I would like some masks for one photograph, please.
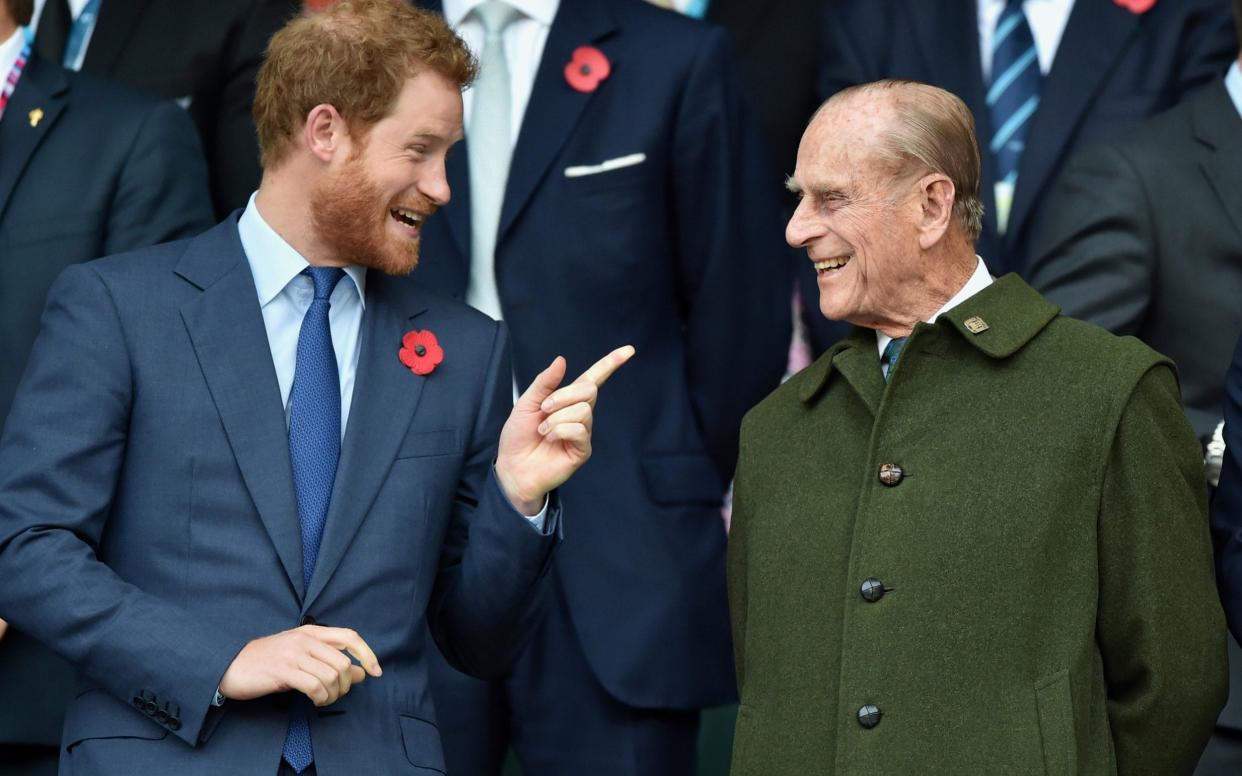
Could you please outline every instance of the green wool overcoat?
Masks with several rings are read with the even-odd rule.
[[[756,406],[744,419],[729,550],[729,583],[741,701],[732,756],[734,776],[839,776],[1191,774],[1227,695],[1226,632],[1214,582],[1200,448],[1181,408],[1174,366],[1142,343],[1066,317],[1016,276],[1009,274],[929,324],[916,325],[887,384],[882,377],[874,331],[858,329]]]

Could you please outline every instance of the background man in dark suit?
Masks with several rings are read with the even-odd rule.
[[[199,131],[210,171],[212,197],[218,218],[244,205],[261,177],[251,109],[255,79],[269,37],[302,6],[299,0],[36,0],[36,48],[46,57],[68,67],[128,84],[167,100],[175,100],[188,111]]]
[[[397,772],[444,769],[427,685],[427,629],[456,666],[488,676],[503,672],[542,610],[545,570],[559,531],[559,506],[545,495],[588,458],[597,386],[634,351],[622,348],[562,388],[563,358],[542,372],[505,423],[512,387],[505,332],[464,305],[427,294],[402,276],[417,264],[420,224],[451,196],[443,171],[446,152],[461,136],[461,89],[475,72],[470,54],[440,19],[388,0],[358,0],[292,23],[274,39],[255,101],[266,167],[262,186],[246,209],[201,236],[68,268],[51,291],[40,334],[0,443],[0,609],[79,667],[64,729],[63,774],[256,774]]]
[[[826,97],[846,86],[882,78],[907,78],[937,85],[960,96],[972,110],[983,149],[984,230],[977,245],[994,273],[1027,272],[1030,235],[1050,201],[1044,193],[1071,150],[1092,140],[1106,138],[1136,121],[1174,105],[1190,91],[1220,77],[1238,49],[1227,0],[1182,0],[1151,3],[1132,0],[948,0],[931,4],[920,0],[830,0],[822,91]],[[821,352],[841,331],[810,316],[815,352]],[[808,274],[801,276],[806,310],[813,311],[815,289]]]
[[[1090,321],[1119,334],[1136,336],[1176,362],[1185,410],[1207,454],[1208,478],[1213,485],[1220,468],[1220,448],[1211,441],[1220,434],[1226,372],[1237,335],[1242,329],[1242,141],[1242,73],[1236,60],[1225,79],[1205,87],[1199,94],[1117,138],[1087,146],[1076,153],[1048,191],[1041,222],[1032,239],[1031,283],[1071,316]],[[1201,775],[1242,773],[1242,650],[1230,641],[1231,695],[1218,723],[1218,730],[1197,771]],[[1242,26],[1242,0],[1234,0],[1235,18]]]
[[[26,64],[0,120],[0,424],[6,416],[38,329],[39,316],[50,284],[66,266],[103,255],[197,234],[213,222],[202,151],[192,125],[181,109],[94,78],[68,72],[34,54]],[[72,673],[67,665],[20,631],[10,630],[0,640],[0,773],[7,767],[25,773],[54,773],[64,707],[71,689]],[[0,80],[11,72],[26,43],[18,26],[30,20],[30,0],[5,0],[0,5]]]
[[[468,99],[466,148],[449,159],[448,176],[457,196],[440,221],[428,224],[419,280],[503,318],[513,334],[517,383],[524,384],[554,349],[580,365],[599,349],[632,341],[642,354],[622,375],[596,430],[595,457],[562,492],[566,508],[581,516],[553,565],[554,601],[534,641],[506,682],[483,686],[443,671],[434,689],[447,734],[450,772],[463,776],[496,773],[509,742],[530,774],[692,774],[700,708],[734,700],[724,581],[724,532],[719,510],[737,455],[736,433],[743,412],[779,383],[789,340],[790,255],[780,239],[779,192],[758,132],[741,111],[728,40],[721,30],[635,0],[575,0],[570,2],[446,3],[442,10],[482,58],[482,75]],[[486,30],[497,11],[502,24],[490,37]]]

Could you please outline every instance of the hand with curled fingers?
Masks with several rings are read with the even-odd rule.
[[[354,630],[316,625],[304,625],[294,629],[256,639],[248,643],[234,659],[221,680],[220,691],[227,699],[246,700],[291,690],[304,694],[317,706],[328,706],[350,691],[352,685],[362,682],[367,675],[378,677],[382,672],[375,653]],[[353,664],[346,652],[356,658],[362,667]]]
[[[627,345],[613,351],[598,361],[569,385],[561,387],[566,371],[565,359],[559,356],[537,377],[517,402],[501,433],[495,467],[498,480],[513,506],[524,515],[534,515],[542,508],[546,494],[565,481],[590,458],[594,407],[600,386],[635,354],[635,348]]]

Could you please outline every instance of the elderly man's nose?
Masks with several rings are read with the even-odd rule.
[[[797,248],[805,247],[809,241],[815,237],[818,232],[815,223],[804,210],[805,199],[798,206],[788,222],[785,235],[787,243],[792,247]]]

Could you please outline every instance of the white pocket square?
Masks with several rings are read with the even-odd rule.
[[[646,159],[646,154],[640,152],[608,160],[595,165],[571,166],[564,170],[565,177],[573,178],[598,174],[643,163]]]

